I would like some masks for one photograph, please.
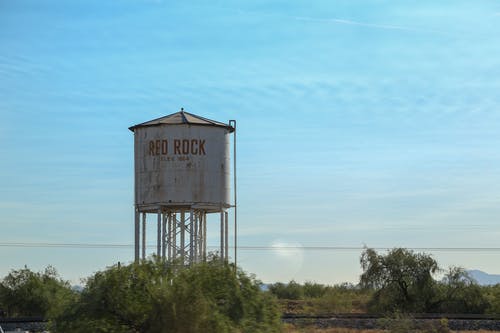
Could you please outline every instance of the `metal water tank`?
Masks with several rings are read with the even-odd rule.
[[[165,207],[175,209],[194,208],[208,211],[217,211],[230,206],[230,134],[235,130],[231,126],[186,112],[181,109],[181,111],[167,116],[136,125],[129,128],[134,134],[135,194],[135,205],[142,211],[155,210],[159,207]]]

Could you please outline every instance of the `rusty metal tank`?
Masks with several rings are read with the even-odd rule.
[[[211,211],[217,211],[230,206],[230,134],[235,130],[231,126],[186,112],[181,109],[181,111],[167,116],[136,125],[129,128],[134,134],[135,194],[135,204],[141,211],[156,210],[160,207],[176,209],[190,208]]]

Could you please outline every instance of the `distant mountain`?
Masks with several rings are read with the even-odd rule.
[[[74,291],[78,292],[82,292],[84,289],[84,287],[79,285],[74,285],[70,287],[72,288],[71,289]]]
[[[468,270],[467,272],[481,285],[494,285],[500,283],[500,275],[496,274],[489,274],[479,270]]]

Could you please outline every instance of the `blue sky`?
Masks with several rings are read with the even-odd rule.
[[[133,136],[128,127],[181,109],[220,121],[238,120],[238,153],[240,244],[250,246],[292,245],[296,250],[239,251],[240,265],[264,281],[312,280],[327,283],[358,280],[360,250],[311,251],[310,246],[431,248],[436,247],[499,248],[500,231],[500,4],[496,1],[211,1],[183,2],[155,1],[0,1],[0,244],[11,242],[129,244],[133,243]],[[76,280],[117,261],[130,261],[133,249],[91,249],[0,246],[0,275],[25,264],[37,270],[51,263],[68,279]],[[499,274],[500,251],[430,251],[443,266],[458,265]]]

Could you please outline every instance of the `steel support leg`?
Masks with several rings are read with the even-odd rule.
[[[224,243],[224,213],[222,210],[220,213],[220,258],[223,263],[224,259],[224,252],[225,248]]]
[[[194,213],[192,208],[190,211],[189,231],[190,235],[189,248],[188,246],[189,252],[189,264],[191,265],[193,264],[194,254],[194,229]]]
[[[167,238],[166,240],[167,234],[167,213],[163,213],[162,216],[162,238],[161,236],[162,244],[162,249],[161,258],[164,260],[166,260],[166,248]]]
[[[192,246],[193,252],[193,260],[196,264],[197,261],[198,255],[198,243],[199,245],[198,238],[198,229],[197,231],[198,225],[198,213],[199,212],[195,211],[193,217],[192,225],[193,227],[193,248]]]
[[[160,258],[161,254],[161,238],[162,230],[161,225],[162,227],[161,214],[161,209],[159,209],[157,213],[157,257]]]
[[[177,237],[178,227],[177,214],[173,213],[175,214],[172,214],[172,222],[171,226],[172,226],[171,234],[172,244],[171,243],[172,251],[172,259],[175,260],[177,259]]]
[[[140,258],[140,214],[137,208],[135,210],[135,233],[134,242],[135,240],[134,247],[134,253],[135,263],[139,262]]]
[[[206,215],[207,215],[204,211],[203,216],[203,261],[206,261],[207,253],[206,254],[207,242],[207,222]]]
[[[225,261],[228,262],[229,260],[229,245],[228,238],[229,240],[228,219],[228,212],[224,212],[224,216],[225,232]]]
[[[146,213],[142,213],[142,259],[144,260],[146,257]]]
[[[185,261],[185,212],[183,211],[181,211],[181,219],[180,224],[181,222],[180,231],[180,251],[181,261],[183,265]]]

